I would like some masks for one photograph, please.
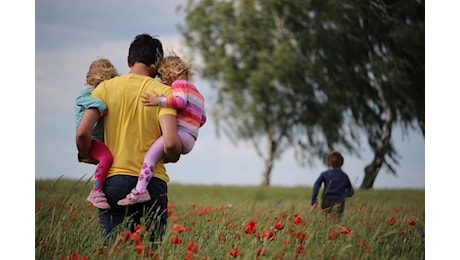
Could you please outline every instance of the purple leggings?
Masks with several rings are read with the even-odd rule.
[[[147,186],[153,175],[155,163],[162,157],[164,156],[164,143],[163,136],[160,136],[153,144],[144,156],[144,160],[141,169],[136,187],[137,191],[141,192],[145,191]],[[178,136],[182,144],[182,150],[181,154],[187,154],[192,150],[195,143],[195,138],[191,135],[181,130],[178,130]]]

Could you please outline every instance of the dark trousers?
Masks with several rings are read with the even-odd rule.
[[[345,205],[345,200],[341,201],[331,200],[333,199],[323,198],[321,204],[321,208],[327,212],[328,214],[332,213],[336,215],[336,216],[340,218],[342,215],[344,211]]]
[[[128,228],[134,233],[136,224],[142,224],[150,233],[149,241],[153,242],[161,242],[162,238],[164,234],[168,216],[167,211],[168,198],[167,193],[167,185],[165,181],[157,178],[152,178],[147,188],[152,200],[143,203],[139,203],[127,206],[121,206],[117,205],[118,201],[126,197],[136,185],[138,177],[123,175],[117,175],[106,178],[103,190],[106,195],[107,201],[112,208],[108,210],[98,209],[99,219],[104,235],[107,239],[114,229],[125,221],[128,225],[121,229]],[[145,217],[142,223],[140,219]],[[116,236],[119,234],[112,234]]]

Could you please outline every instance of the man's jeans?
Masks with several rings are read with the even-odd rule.
[[[106,195],[107,201],[112,208],[108,210],[98,209],[99,217],[104,236],[109,237],[113,229],[124,222],[127,224],[126,229],[130,229],[131,233],[135,231],[135,226],[139,224],[143,225],[150,233],[150,242],[161,242],[168,217],[167,210],[168,199],[167,192],[167,183],[160,179],[156,178],[152,178],[147,188],[151,197],[150,201],[135,204],[127,206],[121,206],[117,205],[118,201],[126,197],[136,185],[138,177],[121,174],[109,177],[105,181],[103,191]]]

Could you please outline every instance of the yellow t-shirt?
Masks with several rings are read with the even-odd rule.
[[[141,96],[143,92],[152,93],[153,90],[160,95],[172,96],[171,88],[150,77],[133,74],[126,74],[103,82],[98,85],[96,89],[92,92],[92,96],[100,99],[107,105],[108,111],[104,119],[104,135],[105,143],[111,152],[113,157],[113,163],[108,173],[107,177],[119,174],[125,174],[134,176],[138,176],[143,162],[144,156],[155,140],[161,136],[161,130],[159,122],[159,117],[166,114],[177,115],[175,109],[156,106],[145,106],[141,101]],[[167,173],[162,158],[155,165],[154,177],[155,176],[169,183],[169,177]]]

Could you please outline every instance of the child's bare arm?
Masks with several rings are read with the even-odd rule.
[[[144,105],[149,106],[157,106],[159,102],[159,95],[155,92],[150,93],[152,94],[147,93],[143,93],[141,96],[141,100]]]

